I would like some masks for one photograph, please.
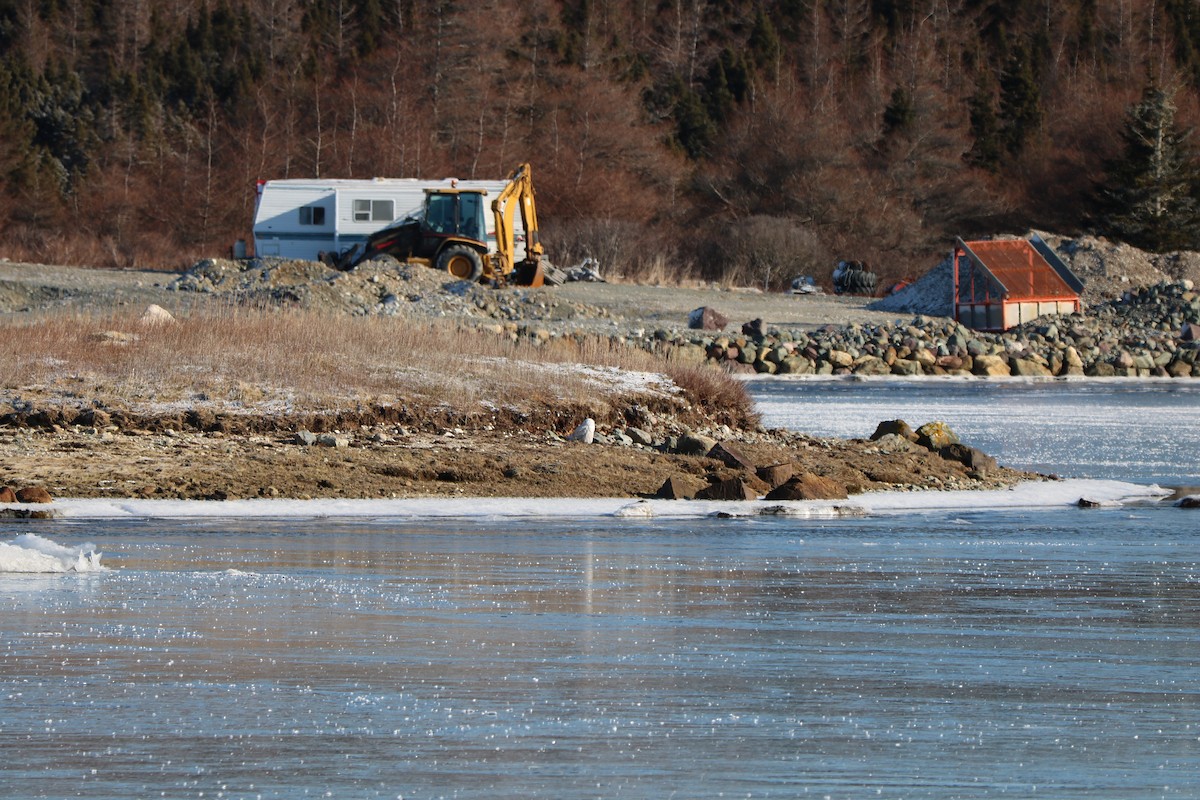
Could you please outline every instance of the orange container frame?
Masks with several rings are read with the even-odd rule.
[[[954,319],[969,327],[986,331],[1002,331],[1048,314],[1067,314],[1080,311],[1082,283],[1038,236],[1030,240],[1021,239],[966,242],[958,238],[952,255],[954,270]]]

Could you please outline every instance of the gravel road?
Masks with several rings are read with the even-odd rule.
[[[766,294],[750,289],[688,288],[581,282],[541,290],[472,288],[473,297],[494,297],[499,305],[518,296],[526,301],[516,305],[537,318],[537,309],[548,305],[568,308],[570,314],[544,314],[546,321],[568,317],[576,327],[626,331],[686,328],[689,311],[711,305],[730,319],[730,330],[758,317],[771,327],[809,329],[828,324],[841,325],[851,322],[889,321],[898,318],[895,312],[874,312],[864,308],[871,298],[815,295]],[[222,292],[175,291],[167,288],[181,276],[177,272],[118,270],[39,265],[0,261],[0,317],[57,309],[97,311],[157,304],[178,315],[227,294]],[[438,308],[439,315],[448,315],[445,301],[454,293],[447,290],[441,274],[415,270],[409,283],[420,290],[406,295],[408,313],[420,313],[421,305]],[[382,269],[373,272],[365,266],[350,274],[313,275],[310,284],[336,286],[344,297],[365,285],[379,286],[379,274],[395,275]]]

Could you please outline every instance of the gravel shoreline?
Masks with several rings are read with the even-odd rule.
[[[708,361],[749,372],[777,371],[786,359],[803,357],[821,339],[846,348],[819,347],[810,362],[828,374],[849,374],[868,364],[892,374],[918,361],[916,344],[926,339],[937,364],[939,346],[958,346],[977,364],[999,347],[1007,360],[1029,358],[1031,348],[1012,349],[1002,340],[986,341],[988,351],[967,353],[968,345],[985,339],[946,326],[942,342],[937,331],[947,321],[929,318],[926,331],[891,312],[869,310],[870,298],[817,295],[767,295],[753,291],[579,283],[545,289],[493,288],[450,282],[428,268],[381,262],[341,274],[309,262],[229,262],[212,259],[185,273],[83,269],[0,262],[0,316],[11,325],[38,313],[97,315],[158,305],[176,315],[235,307],[298,308],[319,314],[386,315],[404,319],[450,319],[506,337],[537,342],[560,336],[598,335],[698,363]],[[607,428],[608,445],[565,441],[568,430],[507,425],[499,429],[441,423],[397,425],[385,420],[362,419],[339,431],[328,448],[297,442],[297,431],[271,422],[265,409],[251,426],[181,424],[179,417],[90,425],[60,411],[76,401],[119,411],[122,405],[111,398],[44,396],[37,401],[48,413],[38,418],[34,407],[0,427],[0,485],[44,485],[54,496],[222,499],[253,497],[334,498],[490,496],[539,497],[646,497],[655,495],[669,478],[692,489],[731,480],[744,481],[760,495],[770,488],[745,478],[744,470],[707,455],[625,443]],[[977,470],[930,450],[863,440],[822,439],[784,431],[701,428],[690,432],[743,447],[759,467],[788,463],[806,474],[832,480],[849,490],[998,488],[1039,476],[1001,468]],[[706,305],[729,317],[731,333],[692,331],[686,326],[689,312]],[[1137,361],[1129,353],[1129,374],[1150,374],[1156,363]],[[1188,294],[1168,310],[1189,314],[1196,297]],[[1073,344],[1095,332],[1062,325]],[[1173,342],[1172,355],[1196,353],[1194,345]],[[846,363],[833,364],[829,352],[847,353]],[[740,326],[756,320],[760,327],[739,335]],[[1056,339],[1042,330],[1031,332],[1044,342]],[[1123,336],[1145,336],[1144,329],[1129,330]]]

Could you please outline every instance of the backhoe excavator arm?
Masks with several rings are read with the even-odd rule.
[[[515,219],[519,208],[526,239],[526,250],[525,259],[521,266],[523,274],[516,276],[518,283],[534,286],[542,286],[544,249],[540,241],[530,164],[525,163],[518,166],[509,176],[507,185],[492,203],[497,243],[493,273],[501,279],[507,279],[518,266],[515,259]]]

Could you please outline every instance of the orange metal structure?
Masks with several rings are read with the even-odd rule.
[[[1035,236],[1030,240],[1021,239],[965,242],[958,238],[953,254],[954,276],[954,318],[971,328],[981,330],[1005,330],[1043,315],[1071,313],[1081,310],[1080,294],[1083,284],[1039,237]]]

